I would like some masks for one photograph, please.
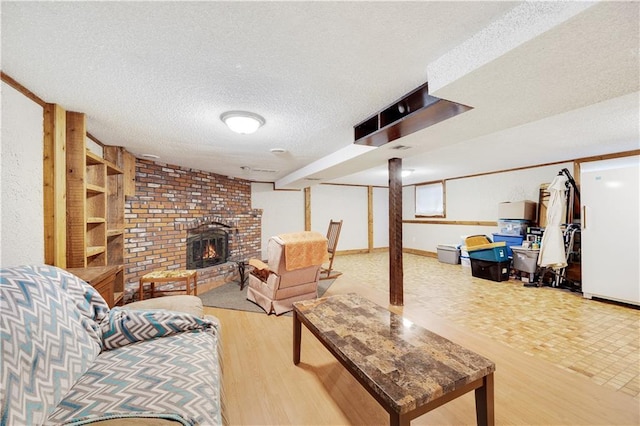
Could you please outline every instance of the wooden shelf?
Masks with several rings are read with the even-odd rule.
[[[86,165],[96,165],[105,164],[104,159],[103,159],[89,150],[86,150]]]
[[[104,187],[92,184],[87,183],[86,186],[86,190],[87,194],[101,194],[105,193],[106,189]]]
[[[111,230],[107,230],[107,237],[113,237],[121,235],[125,234],[124,233],[124,229],[109,229]]]
[[[105,252],[106,248],[105,246],[88,246],[86,249],[86,256],[89,257],[95,256],[101,254]]]
[[[106,219],[101,217],[88,217],[87,220],[87,224],[95,224],[106,223]]]
[[[426,83],[416,89],[382,110],[354,126],[354,143],[357,144],[378,147],[402,137],[436,124],[440,122],[472,109],[471,107],[432,96],[428,94],[428,84]]]
[[[111,162],[105,161],[105,163],[107,167],[107,174],[110,175],[124,174],[123,170]]]

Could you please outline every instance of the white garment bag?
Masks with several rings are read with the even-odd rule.
[[[547,224],[542,238],[540,251],[538,259],[538,265],[542,267],[550,267],[556,271],[567,266],[564,238],[561,226],[566,214],[566,183],[568,179],[563,175],[557,175],[548,188],[550,195],[550,199],[547,211]]]

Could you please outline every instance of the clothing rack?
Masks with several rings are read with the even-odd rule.
[[[566,256],[567,267],[557,270],[547,267],[542,270],[540,276],[540,281],[542,284],[545,275],[550,274],[553,276],[551,286],[556,287],[566,288],[572,291],[581,291],[581,284],[572,282],[567,278],[566,270],[570,263],[577,261],[579,264],[580,258],[580,248],[576,249],[575,245],[580,243],[580,239],[579,235],[581,231],[580,225],[573,223],[573,214],[574,196],[580,201],[580,192],[574,179],[567,168],[564,168],[558,172],[558,176],[564,175],[568,178],[565,183],[567,190],[566,203],[567,203],[565,227],[563,233],[564,245]]]
[[[580,192],[574,179],[571,174],[567,168],[563,168],[562,170],[558,172],[558,176],[562,175],[563,174],[567,177],[568,181],[564,184],[567,186],[568,190],[570,184],[579,201],[580,197]]]

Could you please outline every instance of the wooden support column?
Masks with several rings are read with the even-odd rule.
[[[65,153],[66,145],[66,111],[57,104],[44,104],[44,141],[43,172],[44,224],[45,264],[66,268],[66,163]]]
[[[311,231],[311,188],[307,186],[304,190],[305,213],[305,231]]]
[[[391,158],[388,163],[389,185],[389,273],[390,271],[389,281],[390,305],[403,306],[403,267],[402,248],[403,244],[402,225],[402,159],[396,158]]]
[[[125,150],[123,152],[123,162],[122,166],[124,173],[124,196],[135,196],[135,183],[136,171],[135,167],[136,163],[134,155]]]
[[[87,266],[86,257],[86,188],[85,184],[86,166],[86,146],[85,139],[86,131],[84,114],[67,111],[66,116],[66,165],[67,171],[66,175],[67,195],[67,237],[66,241],[67,247],[67,268],[82,268]]]

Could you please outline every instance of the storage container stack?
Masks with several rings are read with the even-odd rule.
[[[510,263],[507,253],[507,247],[505,242],[493,242],[486,236],[481,235],[471,236],[466,238],[465,243],[470,258],[472,275],[475,277],[496,281],[505,281],[509,279]]]
[[[463,267],[467,268],[471,268],[469,253],[466,246],[462,245],[460,248],[460,262]]]
[[[537,203],[530,201],[520,201],[516,202],[506,202],[498,204],[498,232],[493,234],[493,242],[505,242],[507,247],[507,254],[509,258],[513,258],[512,246],[521,246],[527,233],[527,229],[535,224],[537,212]]]

